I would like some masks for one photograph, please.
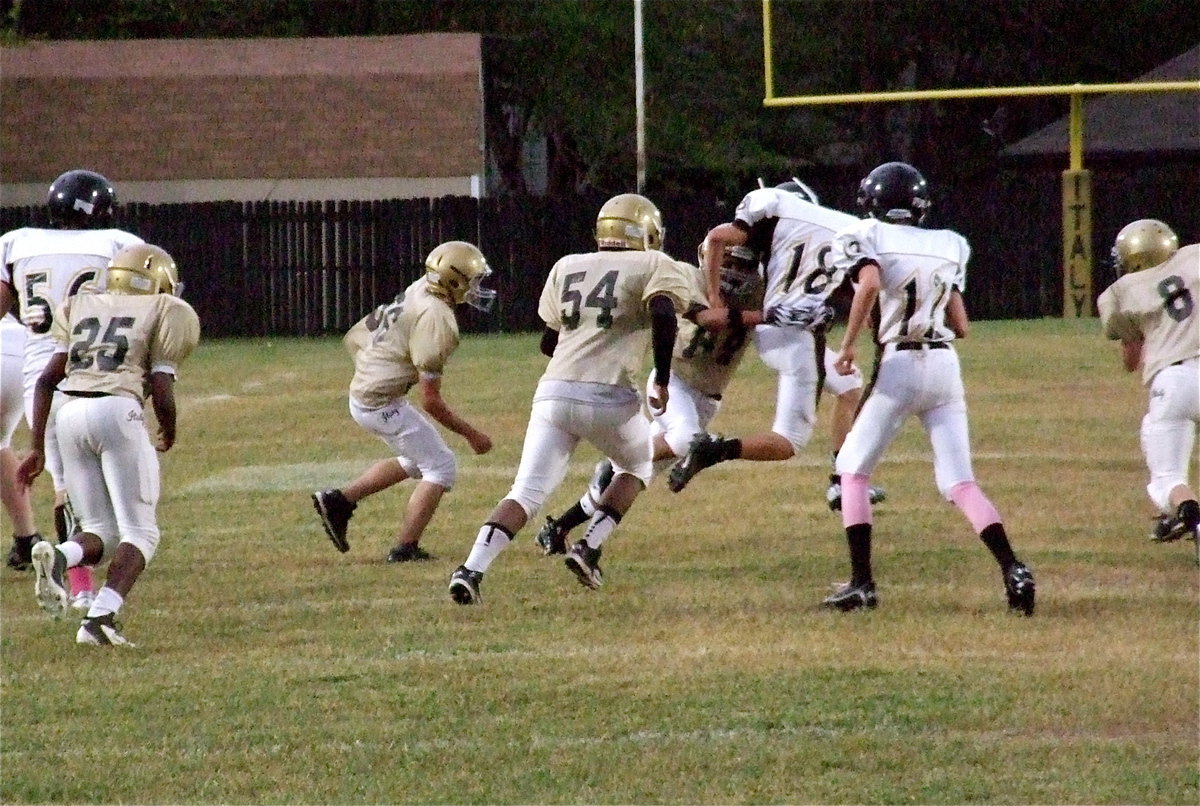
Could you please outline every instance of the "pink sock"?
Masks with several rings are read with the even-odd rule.
[[[84,591],[90,592],[94,592],[91,568],[87,566],[75,566],[67,570],[67,574],[70,590],[72,596]]]
[[[869,476],[860,474],[841,474],[842,514],[843,525],[847,527],[859,524],[872,524],[872,514],[869,497]]]
[[[967,481],[955,485],[950,491],[950,496],[955,505],[959,508],[968,519],[976,533],[980,533],[989,525],[1001,522],[1000,515],[994,506],[974,481]]]

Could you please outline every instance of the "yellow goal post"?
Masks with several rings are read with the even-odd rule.
[[[1190,91],[1200,91],[1200,80],[996,87],[898,91],[790,96],[776,96],[774,88],[771,0],[762,0],[763,14],[764,82],[764,106],[775,107],[965,99],[992,97],[1017,97],[1063,95],[1070,97],[1068,146],[1069,164],[1062,177],[1063,200],[1062,205],[1064,290],[1063,317],[1093,316],[1091,296],[1093,272],[1091,212],[1092,208],[1090,172],[1084,169],[1083,96],[1101,94]]]

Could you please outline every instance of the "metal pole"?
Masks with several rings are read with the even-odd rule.
[[[635,73],[636,117],[636,167],[636,187],[638,194],[644,191],[646,174],[644,92],[644,63],[642,0],[634,0]]]

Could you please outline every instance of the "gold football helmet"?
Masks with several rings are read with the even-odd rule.
[[[1138,271],[1159,265],[1173,256],[1179,247],[1178,236],[1170,227],[1161,221],[1153,219],[1141,219],[1130,223],[1121,229],[1116,238],[1112,251],[1114,264],[1120,274]]]
[[[628,193],[613,197],[602,206],[598,215],[595,234],[598,248],[640,250],[662,250],[665,239],[665,229],[660,212],[655,205],[646,198],[637,194]]]
[[[431,293],[452,305],[456,305],[464,302],[481,311],[490,311],[498,293],[493,289],[483,288],[481,282],[493,273],[482,252],[475,245],[461,241],[451,241],[441,244],[432,250],[425,262],[426,276]]]
[[[160,247],[149,244],[139,244],[121,249],[110,261],[106,271],[106,291],[110,293],[138,295],[165,293],[178,296],[182,289],[176,264],[172,256]]]

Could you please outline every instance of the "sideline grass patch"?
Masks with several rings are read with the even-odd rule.
[[[1091,321],[978,322],[962,347],[977,473],[1039,581],[1038,613],[1030,620],[1006,613],[999,573],[961,516],[935,493],[927,445],[915,421],[903,431],[876,477],[890,496],[876,511],[880,608],[872,613],[830,614],[816,605],[847,568],[840,519],[823,504],[829,457],[825,400],[812,446],[787,464],[727,464],[706,471],[676,496],[659,480],[639,500],[605,550],[605,588],[585,591],[557,559],[542,558],[531,541],[540,514],[486,576],[482,608],[458,608],[445,594],[449,572],[465,558],[478,526],[511,483],[541,359],[533,336],[468,337],[449,367],[442,389],[451,406],[494,436],[494,452],[477,457],[453,434],[461,474],[422,542],[436,560],[410,566],[383,563],[411,487],[387,491],[362,502],[350,526],[350,553],[335,552],[311,509],[311,490],[344,483],[388,452],[351,422],[345,398],[351,367],[337,339],[205,342],[181,378],[179,443],[163,458],[162,547],[121,615],[136,651],[108,652],[74,646],[74,622],[45,619],[33,600],[31,575],[0,571],[0,801],[7,803],[1098,803],[1194,804],[1199,800],[1197,726],[1200,715],[1200,585],[1193,544],[1152,545],[1138,435],[1145,394]],[[770,427],[774,377],[751,356],[742,368],[713,427],[731,436]],[[580,493],[597,456],[584,446],[547,511],[559,513]],[[38,482],[40,525],[50,529],[48,483]]]

